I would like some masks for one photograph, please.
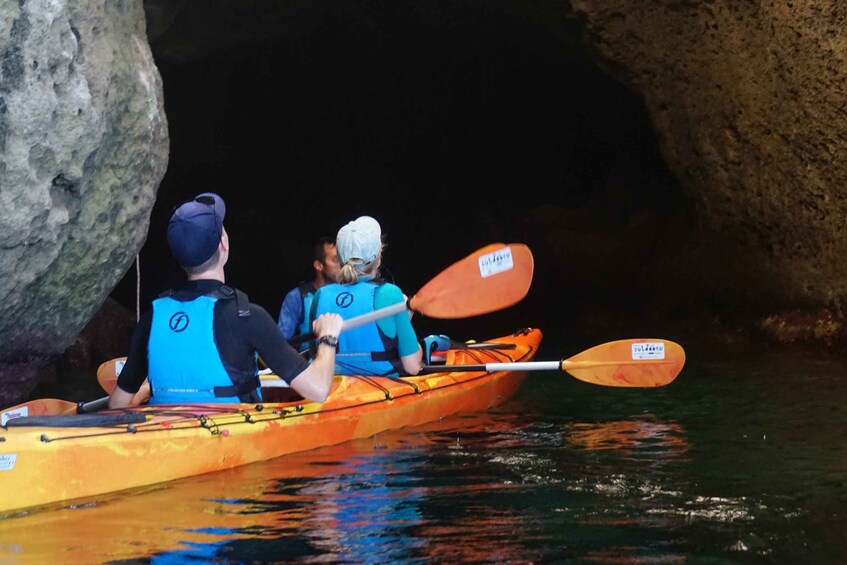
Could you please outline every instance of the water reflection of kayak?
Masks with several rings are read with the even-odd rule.
[[[239,562],[292,562],[310,553],[314,562],[365,563],[386,549],[397,550],[409,544],[420,544],[429,528],[434,539],[444,534],[443,525],[418,511],[430,499],[461,497],[464,488],[479,489],[468,476],[445,492],[438,481],[429,484],[423,479],[433,472],[428,467],[432,454],[448,452],[447,458],[473,459],[471,453],[486,453],[495,437],[513,443],[518,416],[488,411],[459,414],[408,429],[388,430],[372,437],[291,454],[264,462],[92,498],[60,511],[31,511],[3,521],[0,537],[0,563],[70,563],[77,564],[116,562],[174,563]],[[509,543],[508,539],[475,541],[450,549],[451,555],[475,554],[477,562],[490,562],[507,555],[519,561],[524,552],[518,538]],[[487,520],[502,522],[503,516],[490,516],[483,510],[472,519],[477,536],[485,536]],[[422,550],[436,558],[444,550],[439,543]]]

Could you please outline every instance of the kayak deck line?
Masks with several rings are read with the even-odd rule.
[[[245,423],[253,424],[273,420],[302,416],[313,416],[326,412],[348,410],[395,399],[407,395],[394,393],[379,383],[378,379],[388,379],[394,383],[404,383],[413,389],[409,394],[422,394],[455,385],[460,383],[449,383],[423,392],[416,383],[409,380],[421,377],[390,377],[359,375],[351,375],[344,378],[362,381],[384,393],[384,398],[366,402],[311,412],[302,413],[304,399],[294,405],[282,407],[275,403],[260,403],[250,410],[226,404],[213,404],[181,405],[182,411],[167,407],[157,410],[155,405],[133,408],[113,409],[94,414],[65,415],[22,417],[10,420],[6,425],[17,427],[25,426],[54,427],[107,428],[112,431],[51,438],[44,433],[40,440],[47,442],[126,433],[160,432],[166,430],[197,427],[209,429],[214,436],[221,427]],[[482,347],[487,343],[481,343],[476,347],[463,348],[470,359],[482,362],[484,356],[475,354],[474,350],[485,351],[486,356],[495,356],[499,359],[513,359],[507,354],[499,352],[505,349],[515,349],[515,344],[492,344],[498,347]],[[243,420],[216,423],[213,418],[217,416],[241,416]],[[176,416],[175,420],[151,421],[147,416]],[[445,365],[443,372],[447,373],[452,366],[459,371],[473,365]],[[480,376],[467,378],[463,382],[469,382],[489,375],[491,371],[480,371]],[[519,361],[514,359],[512,370],[522,370]],[[267,414],[268,406],[274,416],[255,418]],[[524,357],[534,355],[534,350],[530,348]],[[125,427],[115,427],[119,424],[130,424]],[[195,409],[199,414],[191,413]]]
[[[237,467],[308,450],[375,436],[381,432],[429,423],[459,413],[484,411],[511,398],[524,382],[527,372],[493,371],[450,371],[450,367],[477,361],[529,361],[536,353],[543,334],[538,329],[525,329],[492,341],[515,344],[515,349],[459,348],[448,351],[440,371],[400,378],[377,376],[335,376],[329,396],[323,403],[307,401],[288,388],[272,388],[259,404],[144,405],[119,409],[109,409],[89,415],[62,415],[67,419],[93,415],[144,418],[137,423],[112,423],[101,426],[0,426],[0,519],[26,509],[63,502],[65,507],[106,494]]]
[[[154,405],[142,407],[109,410],[109,414],[92,414],[32,417],[28,419],[41,421],[30,425],[44,427],[98,427],[100,431],[88,434],[69,435],[51,438],[45,433],[41,437],[41,442],[51,442],[123,434],[151,433],[182,429],[203,428],[209,430],[212,435],[223,434],[222,428],[244,424],[255,424],[278,420],[309,416],[318,416],[325,413],[352,410],[415,395],[423,395],[483,378],[492,373],[481,371],[479,375],[466,378],[460,382],[448,383],[423,391],[415,384],[405,379],[418,377],[388,377],[355,375],[343,377],[363,382],[384,393],[384,397],[364,402],[308,412],[303,412],[303,403],[284,407],[260,403],[250,410],[233,407],[240,405],[214,404],[180,405],[186,410],[175,410],[171,408],[156,410]],[[394,383],[402,383],[413,388],[405,393],[394,393],[378,383],[376,379],[388,379]],[[105,422],[98,426],[85,422],[86,416],[116,417],[114,426]],[[173,420],[151,420],[153,416],[167,417],[174,416]],[[63,422],[71,422],[80,419],[80,424],[76,426]],[[18,418],[9,421],[18,425],[15,420],[24,420],[28,418]],[[122,423],[130,423],[124,427],[116,427]],[[50,424],[54,419],[61,424]],[[133,422],[122,422],[117,419],[128,420]]]

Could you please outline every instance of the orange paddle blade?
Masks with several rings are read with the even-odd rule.
[[[655,387],[667,385],[673,381],[681,371],[685,362],[685,352],[679,344],[665,339],[644,338],[613,341],[596,346],[566,360],[561,362],[561,368],[579,380],[598,385],[618,387]]]
[[[52,398],[47,398],[43,399],[36,399],[5,409],[0,412],[0,425],[5,425],[8,420],[19,417],[26,417],[73,414],[77,414],[77,404],[69,401]]]
[[[527,245],[518,243],[504,244],[498,243],[486,246],[450,266],[423,286],[409,301],[410,309],[434,318],[445,319],[465,318],[493,312],[514,305],[526,296],[532,280],[534,265],[532,254]]]
[[[117,379],[122,369],[127,358],[125,356],[111,359],[102,363],[97,370],[97,380],[101,387],[107,394],[111,394],[117,382]],[[145,380],[138,392],[133,396],[132,405],[142,404],[148,400],[150,395],[149,381]]]
[[[119,357],[101,363],[97,370],[96,374],[98,382],[103,390],[110,395],[116,384],[117,378],[126,360],[126,357]]]

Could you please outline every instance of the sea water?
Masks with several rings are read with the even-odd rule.
[[[669,386],[652,389],[620,389],[588,384],[557,371],[532,372],[516,398],[488,412],[454,416],[425,426],[400,430],[228,471],[106,496],[70,507],[49,508],[0,521],[0,563],[631,563],[843,563],[847,552],[847,408],[847,362],[810,353],[784,352],[752,346],[689,346],[684,371]]]

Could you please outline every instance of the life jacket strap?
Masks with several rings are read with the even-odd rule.
[[[215,397],[233,397],[246,395],[252,392],[261,386],[261,382],[260,377],[257,375],[252,379],[247,380],[238,385],[220,386],[215,386],[213,390]]]

